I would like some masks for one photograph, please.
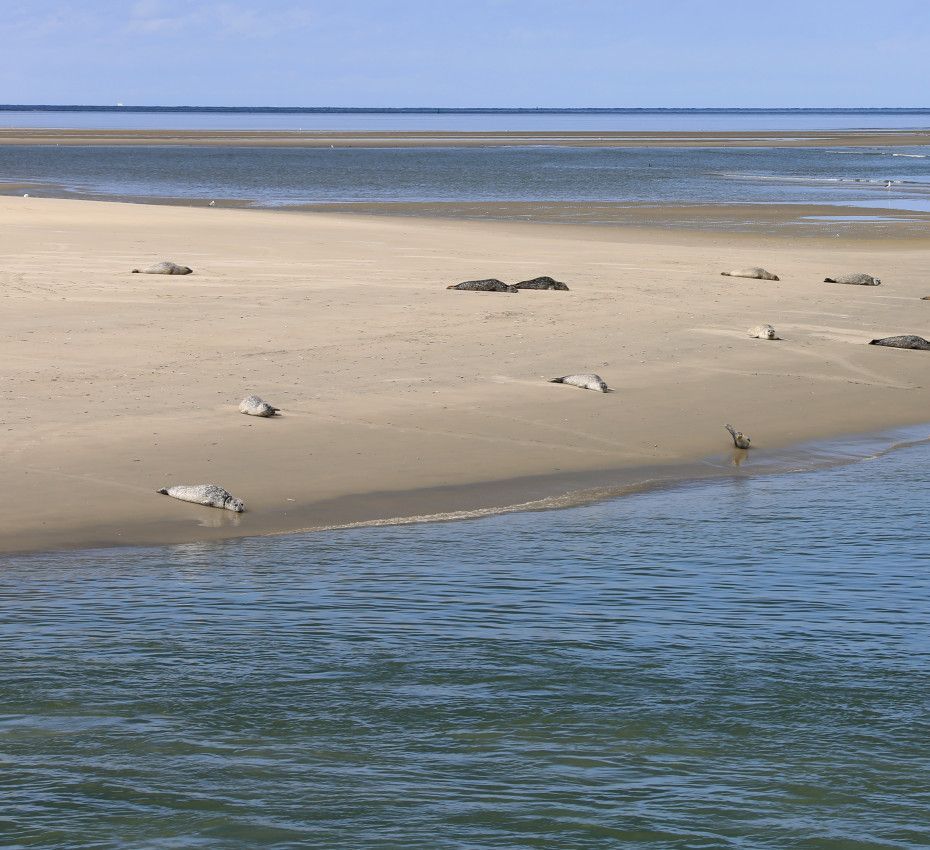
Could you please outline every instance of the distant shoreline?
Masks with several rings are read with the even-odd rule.
[[[334,147],[345,148],[549,146],[588,147],[683,147],[853,147],[930,145],[930,129],[911,130],[893,129],[855,130],[699,131],[593,131],[589,130],[521,131],[348,131],[122,129],[0,128],[0,145],[126,146],[131,145],[261,147]]]
[[[19,111],[76,112],[192,113],[217,113],[324,114],[567,114],[617,115],[656,114],[817,114],[930,114],[930,107],[810,107],[806,108],[770,107],[426,107],[422,107],[250,106],[142,105],[0,104],[0,112]]]

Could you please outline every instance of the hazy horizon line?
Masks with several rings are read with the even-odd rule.
[[[648,113],[728,113],[732,112],[763,113],[854,113],[867,112],[930,113],[930,107],[905,106],[889,107],[862,106],[856,107],[757,107],[486,107],[435,107],[427,106],[405,107],[349,106],[234,106],[131,104],[112,104],[0,104],[0,111],[78,111],[101,112],[213,112],[232,113],[241,112],[290,113],[396,113],[419,114],[569,114],[576,113],[599,114]]]

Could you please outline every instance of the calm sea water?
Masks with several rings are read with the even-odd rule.
[[[745,477],[649,493],[582,508],[458,523],[354,530],[201,546],[56,554],[9,559],[0,572],[0,842],[8,848],[627,848],[742,848],[757,850],[927,847],[930,842],[930,554],[926,541],[930,447],[924,443],[867,462],[804,474]]]
[[[480,113],[465,111],[427,112],[265,112],[246,109],[219,112],[158,110],[154,111],[131,111],[127,109],[108,111],[37,109],[25,111],[3,106],[0,110],[0,127],[157,129],[355,131],[449,130],[454,131],[546,131],[550,130],[661,131],[860,129],[930,128],[930,109],[796,110],[756,110],[734,109],[706,110],[653,110],[619,109],[607,112],[553,111],[542,113],[510,112],[499,110]]]
[[[31,195],[71,193],[102,197],[210,199],[242,199],[265,206],[326,202],[590,201],[664,203],[761,203],[882,204],[920,210],[930,204],[930,147],[847,149],[812,148],[640,149],[545,147],[505,148],[282,149],[278,148],[0,146],[0,182],[28,182]]]

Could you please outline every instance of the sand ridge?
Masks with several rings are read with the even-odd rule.
[[[0,296],[6,331],[0,340],[3,370],[0,440],[8,498],[0,523],[0,551],[94,544],[181,542],[349,523],[414,513],[433,513],[558,496],[580,483],[672,467],[728,450],[723,422],[731,422],[761,448],[927,421],[926,355],[868,346],[869,339],[901,333],[930,336],[926,242],[841,244],[710,233],[151,206],[50,199],[1,198]],[[247,504],[241,517],[158,497],[159,486],[217,482]],[[449,283],[489,276],[513,282],[543,274],[568,282],[572,292],[479,293],[446,291]],[[605,395],[547,383],[549,377],[576,372],[598,372],[616,391]],[[238,414],[238,402],[251,392],[271,399],[283,412],[263,421]],[[164,259],[191,265],[195,274],[182,277],[131,275],[131,267]],[[823,284],[823,277],[834,270],[867,271],[883,278],[880,288]],[[720,270],[759,264],[780,275],[781,282],[729,279]],[[749,326],[772,322],[784,340],[764,342],[746,337]]]

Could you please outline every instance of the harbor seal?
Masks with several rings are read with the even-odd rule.
[[[458,284],[447,286],[448,290],[488,292],[502,292],[515,293],[519,291],[515,286],[509,285],[497,279],[485,279],[483,280],[478,280],[466,281]]]
[[[727,272],[721,272],[721,276],[728,276],[755,279],[769,280],[774,281],[780,281],[779,277],[760,267],[746,267]]]
[[[748,330],[748,337],[768,340],[775,340],[779,339],[773,326],[769,324],[762,325],[758,325]]]
[[[730,424],[726,424],[724,427],[730,434],[733,440],[735,447],[739,449],[750,449],[751,439],[741,432],[735,430]]]
[[[853,273],[851,274],[841,275],[834,278],[828,277],[824,279],[824,282],[843,284],[869,286],[876,286],[881,284],[881,280],[869,274],[861,273]]]
[[[240,513],[244,511],[244,503],[240,500],[233,497],[229,492],[215,484],[201,484],[199,485],[176,485],[171,487],[158,489],[156,492],[184,501],[217,508],[221,508]]]
[[[241,401],[239,405],[239,411],[244,414],[262,417],[271,417],[278,413],[280,409],[271,405],[255,395],[250,395]]]
[[[596,374],[590,373],[585,373],[581,374],[574,374],[550,379],[549,383],[556,383],[565,384],[585,389],[595,390],[604,393],[608,392],[609,388],[604,380]]]
[[[186,275],[192,273],[192,269],[186,266],[182,266],[170,261],[165,261],[143,268],[137,268],[131,269],[132,273],[158,274],[169,275]]]
[[[516,289],[545,290],[569,291],[569,287],[565,283],[555,280],[549,276],[543,276],[520,282],[514,285]]]
[[[915,350],[930,350],[930,342],[919,336],[911,335],[896,336],[871,340],[869,344],[897,348]]]

